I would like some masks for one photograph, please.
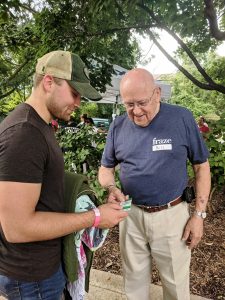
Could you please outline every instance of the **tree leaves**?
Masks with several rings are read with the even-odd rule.
[[[5,20],[0,17],[0,28],[1,38],[0,58],[2,61],[2,67],[0,70],[0,81],[1,83],[0,98],[9,93],[12,87],[19,92],[21,84],[30,84],[28,78],[35,65],[37,58],[43,55],[47,52],[59,49],[68,50],[79,54],[91,70],[91,84],[104,93],[106,83],[110,83],[112,71],[112,63],[122,63],[126,67],[132,68],[136,59],[137,53],[137,45],[130,40],[131,33],[127,31],[114,34],[103,34],[102,29],[117,26],[118,22],[117,16],[118,12],[118,8],[114,7],[109,11],[100,11],[94,13],[95,2],[79,0],[77,1],[67,0],[65,1],[48,1],[41,5],[37,11],[33,11],[31,19],[31,3],[34,7],[34,1],[29,1],[21,3],[20,1],[8,2],[3,7],[3,11],[10,17]],[[16,71],[18,66],[22,65],[29,57],[29,68],[21,70],[17,75],[17,80],[13,81],[9,79]],[[11,16],[11,11],[15,11],[19,11]],[[98,5],[104,5],[99,2]]]
[[[5,0],[0,6],[0,61],[3,65],[0,69],[0,84],[2,80],[8,84],[1,84],[0,99],[9,94],[11,90],[19,91],[24,84],[28,87],[30,82],[29,77],[33,70],[37,58],[49,51],[60,49],[68,50],[80,54],[91,70],[91,80],[93,85],[102,92],[105,88],[105,84],[110,82],[112,71],[112,64],[117,64],[127,68],[134,67],[139,57],[139,50],[138,45],[133,35],[134,30],[145,35],[150,28],[152,34],[154,28],[165,28],[182,38],[197,61],[198,53],[204,53],[218,43],[210,37],[208,24],[204,15],[204,3],[200,0],[174,0],[170,1],[158,0],[135,0],[131,1],[125,0],[85,0],[66,0],[62,1],[42,0],[37,2],[32,0]],[[12,81],[8,79],[27,59],[30,67],[22,69],[17,75],[17,80]],[[223,87],[211,84],[204,85],[202,82],[198,85],[209,89],[213,89],[223,92]],[[224,11],[224,3],[219,0],[213,3],[217,11]],[[221,15],[221,24],[224,24],[225,16]],[[188,77],[197,84],[196,78]],[[154,32],[154,38],[158,39]],[[188,76],[187,72],[183,73]]]

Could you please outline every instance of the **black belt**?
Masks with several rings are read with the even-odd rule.
[[[139,205],[135,205],[138,207],[142,209],[147,212],[151,213],[160,211],[166,209],[167,209],[176,205],[182,202],[183,201],[181,197],[178,198],[164,205],[158,206],[151,206]]]

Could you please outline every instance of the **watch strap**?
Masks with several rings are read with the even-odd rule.
[[[202,218],[203,219],[207,218],[206,217],[206,212],[204,211],[199,211],[195,210],[194,213],[196,215]]]

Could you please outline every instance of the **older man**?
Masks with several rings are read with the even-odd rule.
[[[122,211],[119,204],[105,204],[96,209],[83,213],[64,213],[64,165],[62,152],[55,138],[54,131],[49,124],[54,117],[68,122],[72,113],[80,104],[81,95],[96,101],[102,97],[90,84],[85,65],[78,55],[65,51],[54,51],[45,55],[38,60],[34,81],[34,89],[26,102],[19,105],[0,125],[0,295],[13,300],[25,299],[34,300],[41,299],[60,300],[65,283],[65,278],[61,265],[61,237],[88,227],[95,226],[102,228],[112,227],[125,217],[127,213]]]
[[[127,219],[120,223],[120,245],[122,257],[125,289],[128,300],[149,300],[152,258],[154,259],[160,274],[163,287],[163,294],[164,300],[190,300],[189,285],[189,272],[191,251],[199,242],[203,233],[203,220],[206,215],[205,211],[210,189],[210,172],[208,160],[208,152],[191,112],[184,108],[160,102],[160,88],[155,85],[153,77],[148,71],[139,68],[130,71],[122,78],[120,92],[127,114],[116,118],[110,127],[99,173],[99,181],[103,187],[108,188],[111,201],[125,201],[128,195],[134,200]],[[181,197],[187,185],[188,180],[187,171],[187,158],[192,163],[196,181],[196,209],[193,215],[189,215],[188,204]],[[115,166],[120,164],[120,177],[122,192],[116,185],[114,177]]]

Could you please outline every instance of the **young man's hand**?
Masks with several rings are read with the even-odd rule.
[[[122,206],[118,203],[108,203],[100,206],[98,208],[100,212],[100,222],[98,226],[100,228],[110,228],[115,226],[116,225],[126,217],[128,216],[128,213],[122,210]]]

